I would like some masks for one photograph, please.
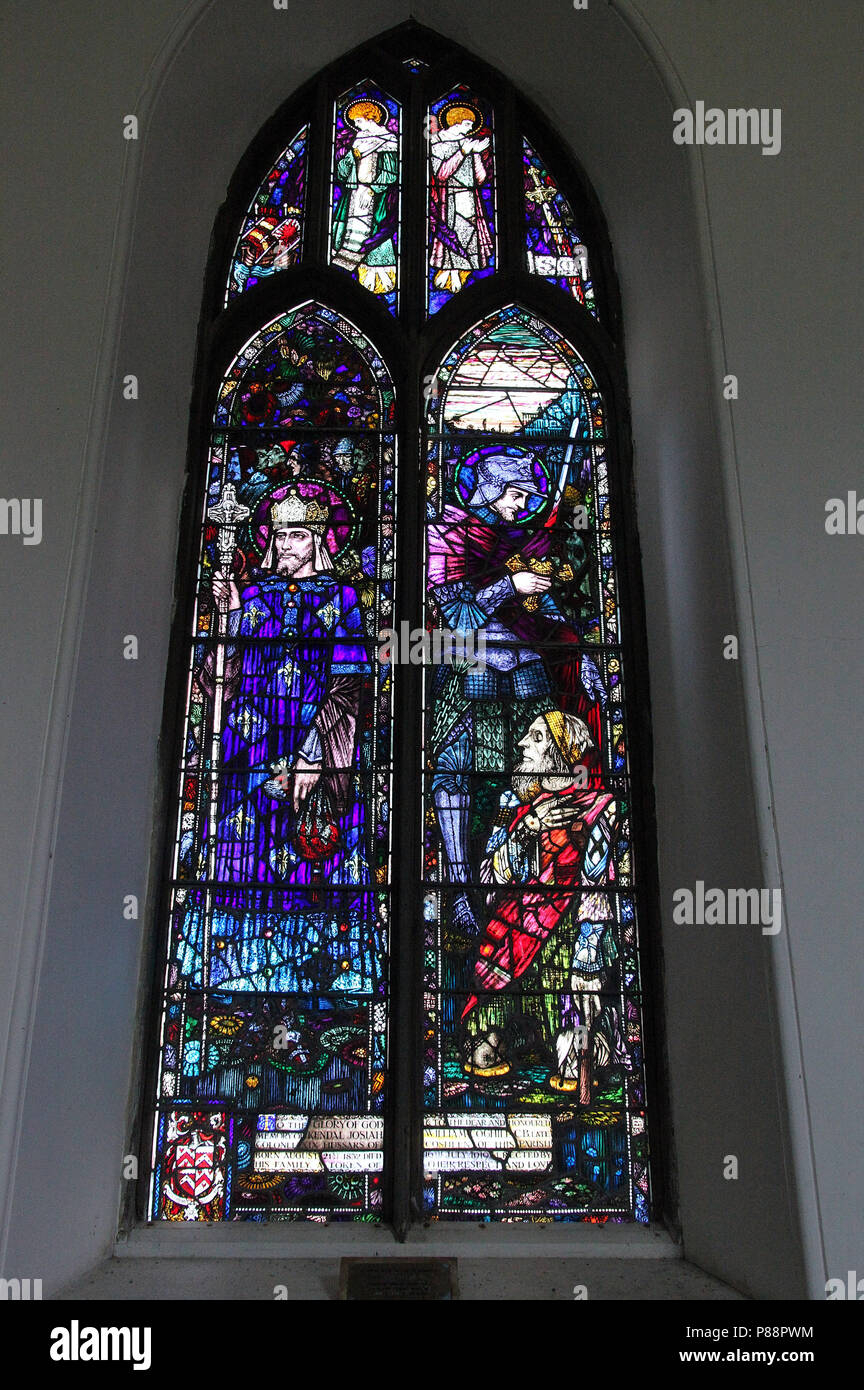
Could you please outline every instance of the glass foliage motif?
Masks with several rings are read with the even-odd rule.
[[[526,228],[526,253],[529,272],[540,275],[575,298],[597,318],[595,294],[589,266],[588,250],[578,233],[572,207],[528,141],[523,139],[523,164]]]
[[[496,271],[495,241],[496,233],[493,122],[491,107],[461,85],[431,104],[427,118],[428,154],[428,292],[427,309],[431,316],[462,288]]]
[[[387,971],[390,901],[391,669],[375,663],[375,633],[392,622],[395,527],[395,411],[393,390],[381,359],[355,326],[330,309],[310,302],[269,322],[240,350],[218,391],[209,446],[177,785],[179,807],[169,880],[169,956],[165,982],[150,1207],[151,1220],[374,1219],[380,1209],[388,1013]]]
[[[428,1216],[453,1219],[648,1220],[648,1185],[636,922],[638,889],[633,853],[625,691],[603,401],[586,363],[558,333],[530,313],[511,305],[474,327],[444,359],[426,415],[426,626],[473,634],[455,661],[425,670],[424,782],[425,1046],[424,1208]]]
[[[302,253],[306,177],[307,127],[303,127],[280,155],[261,184],[248,210],[234,250],[225,299],[225,303],[269,276],[298,262]]]
[[[398,306],[400,195],[400,110],[398,104],[379,89],[367,83],[354,88],[336,102],[334,116],[331,198],[330,263],[351,273],[367,290],[382,298],[394,314]]]

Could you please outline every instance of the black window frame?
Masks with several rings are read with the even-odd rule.
[[[626,669],[633,840],[641,874],[638,919],[651,1182],[650,1220],[676,1226],[664,1029],[660,1013],[662,970],[648,658],[620,299],[605,218],[585,172],[545,116],[498,71],[441,35],[411,20],[358,47],[325,68],[285,101],[255,136],[237,165],[211,236],[198,328],[171,633],[160,743],[147,971],[150,985],[140,1096],[130,1151],[149,1156],[137,1184],[127,1184],[121,1212],[121,1229],[146,1221],[168,913],[168,894],[176,789],[176,752],[183,734],[189,639],[196,588],[200,514],[216,391],[235,355],[262,326],[301,303],[316,301],[348,318],[373,344],[391,376],[396,398],[398,453],[396,623],[405,618],[413,628],[423,624],[421,459],[424,411],[423,386],[453,345],[477,322],[511,303],[537,315],[564,337],[585,359],[604,400],[615,561],[623,620],[620,646]],[[396,687],[393,806],[412,805],[413,816],[394,814],[391,944],[389,1071],[385,1117],[384,1224],[400,1239],[424,1219],[419,1201],[422,1184],[422,896],[420,885],[422,668],[401,666]],[[402,105],[402,191],[400,299],[397,316],[346,272],[328,265],[332,116],[336,98],[365,80],[382,88]],[[496,272],[460,290],[433,316],[426,317],[427,208],[425,118],[429,104],[459,84],[473,89],[493,103],[497,218]],[[302,260],[224,302],[234,250],[255,193],[283,150],[305,124],[308,128]],[[565,291],[527,269],[522,164],[522,138],[527,138],[574,209],[577,227],[589,253],[597,317]],[[413,57],[426,64],[415,74],[405,64]],[[420,930],[404,929],[414,916]]]

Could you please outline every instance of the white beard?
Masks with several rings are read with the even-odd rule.
[[[572,777],[562,770],[545,774],[540,772],[528,762],[522,761],[516,765],[512,779],[512,789],[522,802],[526,804],[532,801],[543,792],[549,792],[561,790],[571,785]]]
[[[512,781],[512,788],[517,797],[526,804],[534,800],[540,793],[542,789],[540,780],[536,774],[521,775],[514,775]]]

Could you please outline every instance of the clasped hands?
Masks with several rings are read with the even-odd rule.
[[[534,835],[542,831],[571,825],[574,830],[582,829],[582,824],[577,807],[568,803],[567,799],[556,798],[541,802],[533,807],[522,819],[521,824]]]

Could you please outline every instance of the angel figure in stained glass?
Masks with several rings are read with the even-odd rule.
[[[493,242],[480,189],[489,177],[484,157],[490,146],[490,136],[475,137],[475,132],[482,127],[482,117],[475,107],[463,102],[452,102],[438,116],[438,129],[431,137],[432,181],[430,199],[430,212],[432,239],[431,262],[435,269],[434,286],[441,291],[455,294],[465,284],[472,272],[483,270],[491,263]]]
[[[337,161],[336,170],[342,191],[334,213],[333,230],[333,264],[357,274],[361,284],[373,293],[386,294],[395,289],[397,274],[394,240],[395,222],[389,194],[398,180],[398,136],[386,126],[387,112],[374,100],[362,99],[349,104],[344,114],[345,123],[355,131],[349,150]]]

